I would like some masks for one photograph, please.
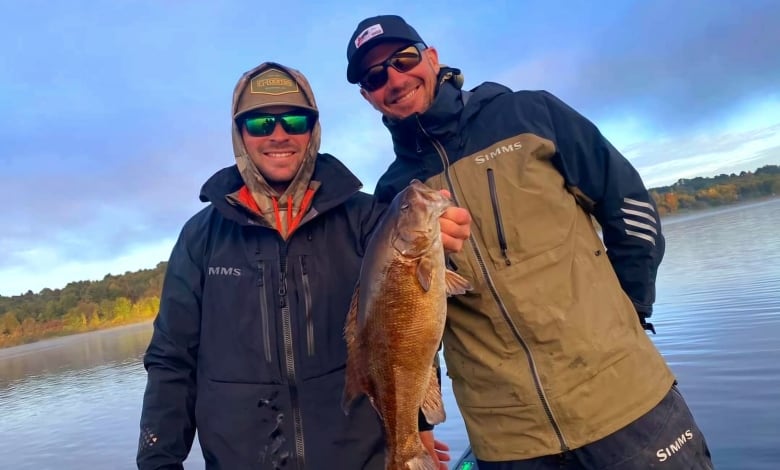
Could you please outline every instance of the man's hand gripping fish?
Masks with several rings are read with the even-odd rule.
[[[457,274],[446,269],[438,217],[453,204],[441,193],[414,179],[411,184],[395,197],[368,244],[359,279],[345,327],[348,352],[343,408],[348,413],[350,403],[363,392],[367,395],[383,421],[387,449],[386,470],[439,470],[419,438],[418,415],[420,408],[431,425],[444,422],[445,416],[440,389],[433,364],[441,341],[446,317],[446,296],[464,293],[472,288],[469,282]]]

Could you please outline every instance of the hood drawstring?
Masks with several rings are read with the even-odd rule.
[[[281,218],[281,214],[277,197],[271,197],[278,231],[284,238],[288,238],[300,224],[304,215],[307,211],[313,198],[314,191],[311,187],[305,193],[298,211],[293,217],[293,212],[294,208],[292,195],[288,195],[287,202],[287,233],[285,234]]]
[[[298,211],[293,218],[293,199],[291,195],[288,195],[287,202],[287,232],[286,236],[282,222],[278,198],[274,196],[270,198],[273,204],[274,216],[278,232],[286,239],[297,229],[306,213],[311,205],[315,191],[315,188],[308,188],[303,197]],[[243,186],[238,193],[238,200],[246,207],[258,215],[262,216],[262,212],[250,192],[247,186]]]

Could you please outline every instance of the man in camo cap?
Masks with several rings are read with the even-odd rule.
[[[236,164],[218,171],[203,186],[199,199],[210,204],[186,223],[170,257],[153,335],[143,362],[149,374],[143,404],[137,464],[139,469],[182,468],[197,431],[207,468],[241,469],[332,468],[380,470],[384,468],[384,445],[379,418],[367,399],[360,398],[347,416],[341,408],[346,352],[343,329],[368,236],[384,209],[369,195],[361,192],[361,182],[335,157],[319,151],[321,134],[318,111],[310,85],[300,71],[269,61],[244,74],[235,89],[231,114],[233,146]],[[446,248],[457,251],[468,236],[468,212],[454,208],[441,219]]]

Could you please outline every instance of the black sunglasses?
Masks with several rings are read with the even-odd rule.
[[[392,67],[400,73],[407,73],[421,63],[422,59],[422,51],[428,48],[422,43],[417,43],[401,48],[395,52],[386,60],[370,67],[364,72],[359,82],[360,87],[369,92],[372,92],[384,86],[388,80],[388,67]]]
[[[261,137],[268,136],[272,134],[278,122],[287,134],[294,135],[299,135],[308,132],[313,126],[315,119],[311,114],[297,111],[280,114],[253,114],[243,119],[243,124],[249,135],[256,137]]]

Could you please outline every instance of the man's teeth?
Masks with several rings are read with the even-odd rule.
[[[277,158],[281,158],[290,156],[294,154],[294,152],[267,152],[266,154],[270,157]]]
[[[397,103],[405,100],[412,97],[417,91],[417,88],[415,87],[406,94],[394,100]]]

